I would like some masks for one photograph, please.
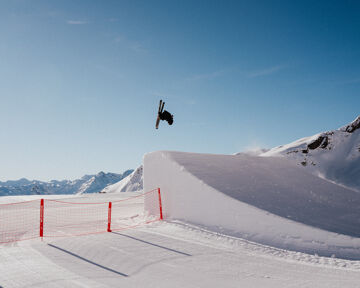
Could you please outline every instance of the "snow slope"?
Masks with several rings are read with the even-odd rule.
[[[135,191],[139,191],[143,189],[143,165],[139,167],[129,175],[120,181],[114,184],[108,186],[104,188],[101,192],[106,193],[128,192]]]
[[[218,155],[160,151],[144,155],[144,190],[147,191],[160,186],[162,193],[164,214],[166,219],[177,219],[203,226],[211,230],[241,237],[256,242],[281,248],[327,256],[335,255],[343,258],[360,259],[360,194],[317,177],[295,164],[280,157],[261,157],[246,155]],[[145,200],[145,208],[151,213],[151,208]]]
[[[322,133],[309,137],[303,138],[289,144],[277,147],[261,154],[261,156],[284,157],[302,166],[307,170],[314,174],[335,182],[352,188],[360,191],[360,115],[354,121],[347,125],[336,130]]]

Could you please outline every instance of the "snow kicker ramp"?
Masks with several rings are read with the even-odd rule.
[[[163,201],[163,211],[165,219],[179,220],[203,226],[210,230],[244,238],[259,243],[281,248],[325,256],[333,256],[350,259],[360,259],[360,194],[312,175],[300,167],[283,158],[261,157],[245,155],[219,155],[161,151],[144,155],[144,191],[160,187]],[[145,209],[150,211],[145,199]]]

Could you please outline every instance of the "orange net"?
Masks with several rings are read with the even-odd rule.
[[[30,239],[34,238],[39,237],[40,217],[40,200],[33,200],[35,201],[20,202],[16,203],[4,204],[0,204],[0,243],[7,243],[22,240]]]
[[[76,236],[123,230],[154,222],[162,219],[160,192],[159,188],[154,190],[124,199],[112,201],[95,203],[84,202],[86,199],[78,198],[74,198],[71,202],[58,200],[42,199],[24,202],[5,204],[0,204],[0,243],[6,243],[40,237],[53,237]],[[144,201],[148,207],[144,210]]]

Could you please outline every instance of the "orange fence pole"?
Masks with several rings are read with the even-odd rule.
[[[107,232],[111,232],[111,214],[112,206],[112,202],[109,202],[108,211],[108,225]]]
[[[160,189],[159,187],[158,189],[159,202],[160,216],[160,220],[163,220],[162,204]]]
[[[40,237],[43,237],[43,233],[44,219],[44,199],[41,199],[40,206]]]

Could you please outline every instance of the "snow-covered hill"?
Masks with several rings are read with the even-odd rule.
[[[356,189],[360,192],[360,116],[348,125],[347,125],[336,130],[317,134],[313,136],[300,139],[292,143],[274,148],[266,152],[261,154],[261,156],[268,156],[285,157],[293,161],[316,175],[346,186]]]
[[[276,157],[283,156],[292,160],[301,166],[305,167],[315,175],[327,179],[354,189],[360,190],[360,116],[351,123],[337,130],[328,132],[320,133],[310,137],[303,138],[289,144],[276,147],[272,149],[259,149],[233,154],[238,155],[246,154],[252,156],[262,156],[267,157],[272,156]],[[107,193],[118,192],[125,192],[143,190],[143,169],[141,165],[130,175],[119,182],[108,186],[102,191]]]
[[[282,157],[262,157],[243,154],[237,155],[219,155],[161,151],[146,154],[144,158],[144,191],[160,187],[163,201],[163,212],[166,219],[179,220],[206,227],[206,229],[247,239],[255,242],[286,249],[327,256],[335,255],[343,258],[360,259],[360,193],[319,178],[301,167]],[[145,199],[145,209],[153,214],[153,199]]]
[[[47,182],[35,180],[31,181],[24,178],[16,181],[12,181],[0,182],[0,196],[30,195],[39,195],[62,194],[92,193],[101,191],[105,187],[115,183],[126,177],[134,171],[132,170],[128,170],[121,174],[99,172],[97,175],[86,175],[81,178],[72,181],[68,180],[64,180],[60,181],[54,180]]]
[[[134,171],[129,175],[120,181],[114,184],[107,186],[104,190],[103,188],[102,192],[107,193],[122,192],[126,192],[139,191],[143,189],[143,165],[141,165]]]

